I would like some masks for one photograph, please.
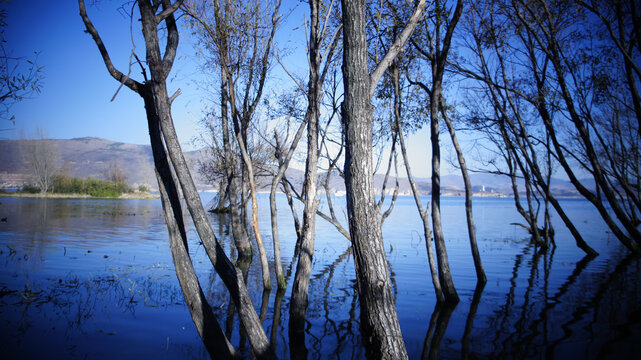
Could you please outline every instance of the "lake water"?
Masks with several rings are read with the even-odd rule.
[[[628,255],[588,203],[582,200],[561,200],[562,204],[590,245],[601,254],[596,259],[586,259],[556,216],[555,220],[557,249],[540,254],[531,246],[523,228],[509,224],[520,221],[510,198],[475,198],[474,209],[480,251],[488,279],[485,289],[475,289],[476,280],[467,237],[463,198],[442,198],[442,215],[451,269],[461,301],[456,307],[436,307],[419,216],[411,197],[399,197],[391,216],[386,220],[383,231],[401,327],[410,358],[621,358],[641,353],[641,261]],[[0,198],[0,217],[8,219],[0,223],[0,343],[4,358],[116,359],[139,358],[172,359],[208,358],[184,303],[173,267],[160,200],[46,199]],[[318,217],[316,244],[307,315],[306,345],[310,358],[363,358],[365,354],[359,332],[359,311],[353,262],[348,242],[330,225]],[[258,256],[249,267],[247,284],[255,306],[279,358],[288,358],[288,309],[295,266],[292,261],[295,239],[291,216],[284,197],[279,195],[279,218],[284,271],[291,274],[285,295],[262,291]],[[224,330],[243,357],[251,357],[249,343],[240,330],[238,320],[221,280],[215,274],[193,227],[189,226],[190,251],[202,285]],[[268,198],[260,194],[261,231],[273,264]],[[211,214],[209,218],[227,253],[232,254],[226,217]],[[202,194],[206,204],[213,194]]]

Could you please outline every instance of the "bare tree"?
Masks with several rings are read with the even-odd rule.
[[[186,11],[194,21],[195,26],[213,54],[221,73],[221,114],[226,120],[228,113],[233,126],[233,131],[240,153],[240,157],[249,187],[252,207],[252,226],[259,251],[264,288],[271,288],[268,261],[258,224],[258,207],[256,197],[257,189],[255,171],[249,151],[249,138],[248,134],[251,122],[261,99],[270,63],[274,35],[279,24],[279,16],[280,0],[271,3],[251,2],[246,3],[198,1],[188,1],[185,7]],[[211,7],[214,14],[208,13]],[[240,196],[242,204],[244,196]]]
[[[402,98],[400,82],[400,70],[398,65],[393,63],[390,70],[393,85],[394,95],[393,107],[395,126],[399,134],[399,143],[407,176],[417,208],[423,224],[423,233],[425,240],[429,266],[432,281],[435,291],[437,302],[444,300],[435,259],[432,247],[432,233],[429,220],[429,204],[424,208],[420,199],[420,195],[416,183],[412,174],[411,166],[407,154],[407,148],[405,142],[401,111]]]
[[[178,31],[174,14],[181,4],[182,0],[172,3],[168,0],[155,1],[143,0],[137,1],[145,43],[147,68],[138,60],[144,80],[139,82],[115,68],[105,45],[87,14],[84,0],[78,0],[80,13],[87,31],[92,37],[98,48],[110,75],[120,83],[141,96],[145,105],[156,172],[170,237],[170,245],[179,282],[194,323],[211,356],[228,358],[235,356],[235,352],[216,320],[200,286],[187,250],[187,242],[178,191],[180,187],[198,234],[215,269],[225,284],[239,313],[241,321],[253,347],[254,353],[258,358],[273,358],[274,354],[251,301],[241,274],[228,259],[214,234],[206,215],[176,136],[171,113],[171,104],[179,92],[169,97],[167,89],[166,80],[174,63],[178,41]],[[161,52],[159,34],[162,23],[167,31],[165,52]]]
[[[46,193],[52,190],[54,179],[60,169],[60,155],[57,147],[53,140],[49,139],[44,130],[36,126],[34,138],[30,139],[25,139],[21,140],[21,147],[20,151],[24,161],[29,167],[35,180],[37,186],[41,193]]]

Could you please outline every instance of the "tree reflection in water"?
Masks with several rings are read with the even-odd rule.
[[[158,208],[146,202],[47,200],[12,201],[3,199],[2,209],[10,221],[2,225],[0,239],[0,325],[2,329],[0,344],[9,356],[38,357],[33,343],[35,339],[51,350],[52,357],[122,357],[125,350],[131,351],[139,341],[141,351],[162,357],[199,357],[208,355],[189,321],[180,289],[167,254],[165,226]],[[473,282],[458,281],[462,301],[456,307],[434,304],[432,294],[408,280],[407,253],[399,246],[388,256],[403,332],[411,358],[451,358],[626,357],[640,349],[641,317],[641,260],[620,254],[618,247],[606,248],[598,258],[580,257],[562,246],[543,253],[525,242],[509,239],[503,242],[493,242],[510,249],[492,249],[493,260],[486,263],[489,282],[477,288]],[[298,357],[298,350],[306,352],[308,358],[330,358],[359,359],[366,356],[360,333],[358,296],[354,280],[352,251],[346,242],[335,242],[346,245],[333,255],[320,251],[312,274],[307,315],[298,349],[288,333],[290,288],[285,291],[262,292],[259,263],[240,259],[236,263],[246,280],[264,328],[279,358]],[[239,325],[238,315],[221,282],[205,261],[198,262],[204,252],[191,232],[190,249],[215,315],[241,356],[248,358],[252,356],[248,339]],[[229,239],[228,219],[223,215],[211,215],[223,245],[234,259],[237,255]],[[416,275],[419,280],[430,286],[426,272]],[[293,263],[292,259],[285,273],[291,282]],[[151,344],[159,343],[160,337],[163,349],[150,349]]]
[[[437,302],[429,322],[429,326],[423,348],[421,359],[438,359],[439,349],[441,342],[442,341],[448,326],[452,314],[457,305],[458,304],[454,304],[441,302]]]

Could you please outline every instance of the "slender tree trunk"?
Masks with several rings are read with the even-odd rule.
[[[434,76],[437,80],[433,85],[430,102],[430,121],[432,153],[432,192],[431,196],[432,206],[432,219],[436,252],[438,261],[439,275],[440,282],[446,302],[457,303],[459,300],[452,278],[442,228],[440,210],[440,155],[439,132],[439,119],[438,114],[441,95],[440,81],[438,81],[438,77]]]
[[[254,308],[244,283],[218,243],[208,220],[181,149],[177,138],[172,119],[165,81],[155,81],[151,89],[160,119],[161,128],[169,156],[182,189],[184,198],[199,235],[214,266],[229,290],[237,308],[255,352],[257,356],[269,358],[275,357],[266,336]],[[165,79],[166,75],[162,67],[158,37],[154,21],[143,21],[143,33],[147,49],[147,59],[152,79]],[[146,1],[139,1],[141,17],[151,19],[155,17],[151,4]]]
[[[285,289],[287,284],[286,283],[282,268],[280,251],[280,247],[277,216],[276,195],[277,188],[287,169],[290,161],[292,157],[305,128],[305,122],[302,122],[284,159],[282,157],[278,136],[275,132],[276,150],[276,156],[279,166],[278,174],[272,179],[270,194],[270,206],[273,244],[274,248],[275,267],[278,289]]]
[[[246,136],[243,135],[242,124],[238,119],[239,114],[234,110],[234,129],[237,141],[241,154],[244,165],[243,169],[249,184],[252,209],[252,226],[259,251],[261,264],[263,285],[265,289],[271,289],[271,285],[269,268],[267,256],[262,239],[258,223],[258,207],[256,195],[257,190],[256,188],[254,171],[252,162],[247,150]],[[233,95],[228,97],[231,102],[232,109],[236,108],[234,97]],[[230,74],[223,75],[229,84]],[[241,221],[247,219],[244,214]],[[241,208],[245,208],[244,201]],[[243,194],[245,188],[243,185]]]
[[[256,185],[254,180],[255,178],[251,161],[245,151],[243,155],[248,172],[248,176],[252,206],[252,225],[257,244],[259,251],[262,273],[263,283],[264,289],[271,289],[271,285],[269,268],[267,256],[262,239],[258,223],[258,207],[256,193],[257,192]]]
[[[439,132],[439,115],[442,92],[442,82],[453,33],[461,16],[463,8],[463,0],[458,0],[452,18],[447,20],[450,12],[446,9],[445,2],[437,1],[433,4],[436,9],[433,20],[435,24],[433,32],[428,35],[429,40],[425,48],[413,43],[420,53],[426,55],[426,59],[430,65],[431,77],[431,87],[419,81],[415,82],[428,94],[430,101],[429,105],[430,113],[430,137],[432,152],[431,164],[432,168],[432,192],[431,196],[433,233],[439,272],[439,280],[446,302],[457,303],[459,299],[454,286],[449,266],[448,258],[442,228],[440,210],[440,155]],[[443,29],[445,34],[441,35]]]
[[[320,75],[321,55],[320,51],[321,41],[320,14],[322,1],[318,0],[309,0],[310,9],[309,58],[309,76],[307,97],[308,103],[305,118],[307,126],[307,154],[305,176],[303,188],[304,194],[304,204],[301,245],[292,290],[290,309],[290,319],[289,328],[290,336],[297,340],[292,342],[300,345],[292,348],[294,356],[297,349],[301,354],[306,352],[304,344],[304,336],[305,314],[308,304],[308,291],[314,252],[316,214],[318,206],[317,191],[318,147],[318,136],[319,130],[318,123],[320,116],[321,84]]]
[[[392,78],[394,85],[394,94],[395,98],[394,105],[394,114],[395,122],[399,135],[399,142],[409,183],[412,190],[412,193],[422,221],[426,248],[431,277],[435,291],[437,302],[443,301],[444,299],[438,275],[435,258],[433,253],[432,244],[432,234],[429,222],[429,203],[424,210],[422,206],[417,186],[412,174],[410,165],[406,150],[401,119],[401,106],[399,74],[399,67],[394,63],[391,68]]]
[[[190,259],[187,247],[187,239],[179,197],[176,188],[176,181],[172,176],[159,127],[159,119],[155,112],[155,107],[152,95],[144,97],[150,132],[150,137],[156,172],[165,218],[169,233],[171,253],[177,276],[194,324],[210,355],[225,358],[232,358],[237,356],[235,350],[226,337],[216,319],[205,297]]]
[[[229,93],[227,89],[228,85],[225,77],[221,75],[221,118],[222,132],[225,160],[225,172],[229,186],[230,214],[232,222],[232,232],[234,240],[238,253],[238,258],[243,257],[252,258],[252,247],[248,237],[247,230],[242,223],[238,199],[238,180],[235,156],[232,150],[229,134],[228,99]]]
[[[476,238],[476,234],[473,216],[472,203],[472,187],[464,156],[456,135],[454,127],[444,107],[442,98],[440,103],[441,112],[445,121],[453,144],[455,149],[462,176],[464,181],[465,193],[465,204],[468,234],[478,283],[485,284],[487,280],[483,267],[479,252]]]
[[[362,334],[368,357],[374,358],[402,359],[407,357],[394,302],[382,237],[381,221],[374,194],[372,160],[372,110],[370,96],[370,79],[368,71],[367,44],[365,26],[365,2],[361,0],[342,0],[343,38],[343,67],[344,99],[342,106],[343,131],[346,144],[345,171],[345,181],[347,192],[347,204],[350,232],[354,250],[355,265],[359,294]]]
[[[173,13],[182,2],[178,1],[173,4],[168,0],[161,0],[163,11],[157,15],[154,11],[155,8],[149,0],[138,0],[148,64],[151,80],[146,80],[144,85],[126,76],[115,68],[111,62],[109,55],[97,31],[87,16],[84,1],[79,0],[80,13],[87,29],[101,53],[104,62],[111,76],[143,97],[153,109],[154,117],[147,119],[155,124],[160,122],[160,131],[165,142],[166,150],[178,182],[182,189],[186,203],[200,238],[215,269],[227,287],[236,306],[239,310],[240,316],[257,357],[270,359],[275,357],[251,301],[244,282],[225,254],[214,234],[203,207],[178,142],[171,116],[171,100],[167,95],[166,80],[172,67],[178,43],[178,32]],[[164,57],[161,57],[158,33],[158,27],[161,21],[165,22],[167,29],[167,44]],[[152,139],[152,146],[161,146],[157,137]],[[154,136],[154,129],[150,127],[150,135]],[[165,191],[174,191],[178,190],[174,187]],[[151,109],[147,108],[147,114],[149,117]]]

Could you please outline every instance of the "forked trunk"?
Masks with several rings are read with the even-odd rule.
[[[343,129],[346,145],[345,170],[345,181],[347,192],[347,204],[350,233],[353,246],[360,305],[362,337],[365,344],[368,357],[373,358],[401,359],[408,358],[398,319],[390,281],[381,230],[381,216],[378,210],[374,193],[372,159],[372,109],[370,97],[370,78],[368,72],[367,46],[364,9],[366,5],[363,0],[350,1],[342,0],[342,11],[344,40],[343,67],[344,99],[342,107]]]

